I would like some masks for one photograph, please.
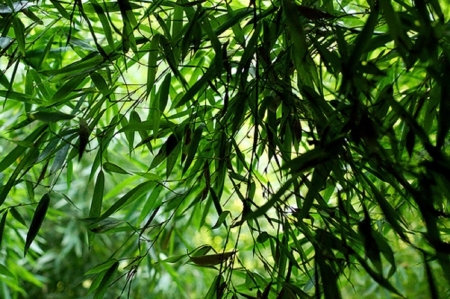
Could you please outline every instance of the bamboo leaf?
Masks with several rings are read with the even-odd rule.
[[[147,97],[149,96],[152,90],[155,83],[155,81],[157,70],[157,62],[159,47],[160,39],[160,35],[159,34],[155,34],[152,39],[148,53],[148,58],[147,79],[147,88],[146,93]]]
[[[105,162],[104,164],[103,162],[103,169],[108,172],[118,173],[123,174],[129,174],[129,172],[117,165],[113,163],[109,162]]]
[[[103,200],[104,189],[105,179],[104,174],[102,170],[100,170],[97,176],[97,179],[95,185],[89,213],[89,217],[93,218],[98,217],[101,215],[102,206]]]
[[[3,240],[4,230],[6,222],[6,218],[8,213],[8,210],[4,210],[6,211],[4,212],[1,220],[0,221],[0,248],[3,248],[1,247]]]
[[[193,100],[198,93],[200,93],[206,86],[209,81],[213,80],[217,73],[215,66],[216,64],[214,61],[208,68],[206,72],[203,75],[193,86],[189,88],[179,101],[173,105],[175,109],[176,108],[180,107]]]
[[[111,259],[99,264],[87,271],[84,275],[90,275],[99,273],[105,271],[113,266],[117,261],[116,259]]]
[[[124,206],[144,195],[145,193],[150,191],[149,188],[153,183],[153,179],[148,181],[144,182],[135,187],[124,195],[102,214],[97,220],[98,221],[105,219],[110,216],[115,212],[120,209]]]
[[[189,168],[193,160],[195,155],[197,152],[198,146],[202,136],[202,133],[205,127],[206,127],[204,123],[201,123],[195,130],[191,141],[189,147],[188,152],[183,170],[183,175]]]
[[[114,40],[112,34],[111,27],[109,23],[108,19],[105,13],[105,11],[109,13],[111,12],[121,10],[117,2],[113,2],[103,3],[99,4],[96,0],[89,0],[90,3],[83,3],[83,8],[85,12],[96,13],[102,25],[103,30],[106,38],[110,47],[114,49]],[[132,4],[134,8],[139,8],[140,6],[136,4]]]
[[[9,210],[12,216],[23,225],[26,227],[27,226],[25,221],[21,215],[17,210],[15,207],[13,207]]]
[[[29,248],[37,235],[45,217],[50,203],[50,196],[48,193],[44,194],[39,203],[37,207],[33,216],[31,224],[29,230],[27,234],[25,246],[24,251],[24,256],[26,256],[26,254]]]
[[[50,101],[50,104],[54,104],[58,103],[63,102],[65,101],[68,95],[75,91],[85,78],[85,76],[79,75],[74,77],[65,83],[54,95]]]
[[[208,266],[220,264],[224,262],[236,254],[236,251],[232,251],[230,252],[226,252],[218,254],[205,255],[199,256],[191,256],[189,257],[192,262],[198,265],[203,266]]]
[[[119,265],[119,261],[115,261],[115,262],[105,273],[99,285],[94,294],[94,299],[103,299],[106,292],[109,287],[109,284],[111,280]]]
[[[74,116],[72,115],[67,114],[59,112],[38,111],[36,112],[31,113],[27,116],[34,120],[38,120],[46,122],[54,122],[64,120],[69,120],[74,118]]]
[[[13,25],[16,41],[18,45],[19,50],[22,55],[25,56],[25,35],[26,35],[24,26],[21,20],[21,19],[16,16],[12,17]]]
[[[216,223],[212,228],[213,229],[219,228],[225,221],[227,217],[231,214],[230,211],[223,211],[220,215]]]

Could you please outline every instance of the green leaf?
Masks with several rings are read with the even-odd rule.
[[[32,146],[18,164],[15,168],[13,173],[10,176],[6,184],[5,183],[2,189],[1,188],[0,199],[0,207],[4,202],[9,192],[14,185],[18,183],[16,180],[21,171],[24,169],[36,160],[37,160],[38,156],[38,150],[36,146]]]
[[[8,268],[1,264],[0,265],[0,274],[8,277],[12,277],[13,278],[14,276]]]
[[[103,169],[108,172],[124,174],[129,174],[129,172],[128,172],[122,168],[115,164],[110,162],[106,162],[104,163],[103,164]]]
[[[14,32],[17,44],[21,55],[25,56],[25,35],[26,35],[24,26],[21,20],[21,19],[16,16],[15,15],[12,19],[13,23]]]
[[[98,89],[103,95],[107,96],[111,93],[109,89],[103,76],[96,72],[92,72],[90,75],[91,78],[95,85]]]
[[[255,219],[265,214],[271,208],[277,203],[280,201],[285,192],[289,189],[296,178],[290,178],[284,183],[276,193],[272,195],[268,202],[267,202],[255,211],[252,211],[246,215],[246,216],[243,220],[249,221],[253,219]]]
[[[300,211],[295,215],[298,220],[301,221],[310,214],[309,212],[313,204],[313,200],[320,197],[319,192],[322,188],[326,182],[330,171],[326,166],[317,166],[314,171],[311,181],[308,187],[308,192],[302,204],[298,203]]]
[[[111,280],[119,265],[119,261],[116,261],[105,273],[99,285],[94,294],[94,299],[102,299],[104,296],[106,292],[109,287],[109,284]]]
[[[169,177],[172,172],[179,155],[182,147],[180,142],[175,147],[173,151],[169,152],[171,153],[167,155],[166,173],[166,177],[169,178]]]
[[[230,211],[223,211],[220,215],[216,223],[211,229],[215,229],[220,227],[225,221],[226,219],[231,213]]]
[[[183,174],[185,173],[190,166],[196,153],[197,153],[199,143],[201,139],[203,130],[206,126],[203,122],[195,129],[192,139],[190,143],[186,160],[184,166],[183,170]]]
[[[105,179],[104,174],[102,170],[100,170],[97,176],[97,179],[95,185],[89,213],[89,217],[93,218],[98,217],[101,215],[102,206],[103,202],[104,187],[105,183]]]
[[[191,256],[189,257],[192,262],[198,265],[203,266],[208,266],[220,264],[226,261],[230,258],[237,253],[234,251],[230,251],[232,252],[226,252],[218,254],[207,255],[199,256]]]
[[[213,61],[201,78],[191,87],[190,87],[178,102],[174,103],[174,108],[176,108],[180,107],[184,105],[195,98],[195,96],[201,92],[203,88],[205,88],[208,82],[213,80],[217,73],[215,66],[217,64]],[[215,58],[218,59],[220,58]]]
[[[55,172],[61,170],[64,163],[67,157],[68,151],[70,147],[70,144],[64,144],[64,145],[56,154],[51,167],[50,172],[51,173],[53,174]]]
[[[99,273],[105,271],[113,266],[117,261],[116,259],[110,259],[105,262],[99,264],[87,271],[84,275],[90,275]]]
[[[12,216],[23,225],[26,227],[27,225],[25,221],[21,215],[17,210],[15,207],[13,207],[8,211],[10,211]]]
[[[100,221],[110,216],[115,212],[127,204],[131,202],[144,195],[145,193],[150,191],[149,188],[153,183],[153,181],[152,180],[141,183],[137,186],[128,192],[117,201],[107,210],[96,220]]]
[[[152,39],[148,53],[148,58],[147,79],[147,88],[146,93],[147,97],[149,96],[152,90],[155,83],[155,81],[157,70],[157,61],[160,41],[159,34],[155,34]]]
[[[58,112],[38,111],[37,112],[33,112],[28,115],[31,119],[36,120],[38,120],[46,122],[54,122],[62,120],[69,120],[74,118],[74,115],[69,115],[64,113]]]
[[[0,248],[3,248],[1,247],[3,240],[4,228],[5,228],[7,213],[8,215],[8,210],[4,210],[6,211],[4,212],[1,220],[0,221]]]
[[[61,103],[66,101],[67,96],[76,90],[79,86],[85,79],[86,77],[82,75],[77,75],[65,83],[54,95],[50,101],[50,104],[54,104]]]
[[[88,227],[89,231],[95,234],[100,234],[105,233],[114,229],[125,223],[124,221],[115,219],[108,218],[102,220],[98,222],[95,222]]]
[[[0,97],[6,98],[22,102],[29,102],[37,104],[42,104],[43,102],[41,99],[34,97],[33,96],[17,92],[5,90],[0,90]]]
[[[37,235],[41,226],[43,221],[45,218],[50,202],[50,197],[49,193],[45,193],[47,194],[44,194],[39,203],[34,213],[31,224],[29,230],[27,234],[25,246],[24,251],[24,256],[26,256],[26,254],[33,241]]]
[[[167,139],[163,146],[160,149],[158,153],[154,158],[149,168],[149,169],[153,169],[154,168],[163,162],[174,150],[179,144],[179,142],[175,134],[171,134]]]
[[[364,178],[369,186],[373,194],[388,222],[398,235],[402,237],[403,240],[408,240],[407,236],[404,234],[404,230],[401,225],[401,219],[399,215],[389,203],[383,195],[365,175]]]
[[[96,13],[102,25],[103,31],[110,47],[110,48],[114,48],[114,40],[112,34],[111,27],[109,23],[108,19],[105,13],[105,11],[109,13],[114,11],[121,10],[117,2],[113,2],[103,3],[99,4],[96,0],[89,0],[90,3],[83,3],[83,8],[85,12]],[[133,4],[134,8],[135,7],[140,5]]]
[[[160,261],[162,262],[171,263],[175,263],[182,259],[183,258],[187,256],[187,254],[183,254],[183,255],[172,256],[166,259]]]

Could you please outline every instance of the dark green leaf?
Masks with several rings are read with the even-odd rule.
[[[30,226],[29,230],[27,234],[25,246],[24,251],[24,256],[26,256],[26,254],[33,241],[37,235],[41,226],[43,221],[45,218],[50,202],[50,196],[47,192],[41,199],[34,213]]]
[[[219,217],[216,223],[212,228],[213,229],[219,228],[225,221],[228,216],[229,215],[231,214],[230,211],[223,211],[219,216]]]
[[[109,287],[109,284],[111,280],[119,265],[119,261],[116,261],[105,273],[99,285],[94,294],[94,299],[103,299],[106,292]]]
[[[100,170],[97,176],[97,179],[95,185],[89,213],[89,217],[96,218],[94,217],[99,217],[101,214],[102,206],[103,202],[103,198],[105,179],[104,174],[102,170]]]
[[[110,216],[115,212],[127,204],[128,204],[133,201],[142,196],[147,192],[149,192],[148,188],[152,185],[153,181],[150,180],[142,183],[135,187],[124,195],[102,214],[98,219],[98,221],[105,219]]]
[[[108,172],[118,173],[123,174],[129,174],[129,172],[127,171],[115,164],[110,162],[106,162],[104,163],[103,164],[103,169]]]
[[[8,210],[5,210],[3,214],[2,219],[0,221],[0,248],[3,248],[1,247],[3,240],[4,230],[6,222],[6,218],[8,213]]]

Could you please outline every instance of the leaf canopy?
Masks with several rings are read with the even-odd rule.
[[[450,4],[438,0],[246,1],[102,1],[96,0],[68,2],[52,0],[39,2],[7,1],[0,5],[0,96],[2,108],[0,122],[0,243],[5,254],[0,259],[2,293],[36,298],[58,296],[105,298],[154,296],[160,298],[354,298],[382,293],[385,298],[413,297],[424,292],[427,299],[450,293],[449,181],[450,43]],[[24,248],[25,263],[17,252],[17,247]],[[427,277],[419,286],[412,277]]]

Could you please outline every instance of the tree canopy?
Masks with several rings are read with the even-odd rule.
[[[450,295],[450,153],[448,140],[450,105],[450,5],[437,0],[319,0],[225,1],[219,0],[19,1],[5,0],[0,3],[0,95],[2,108],[0,112],[0,291],[2,298],[357,298],[446,298]]]

